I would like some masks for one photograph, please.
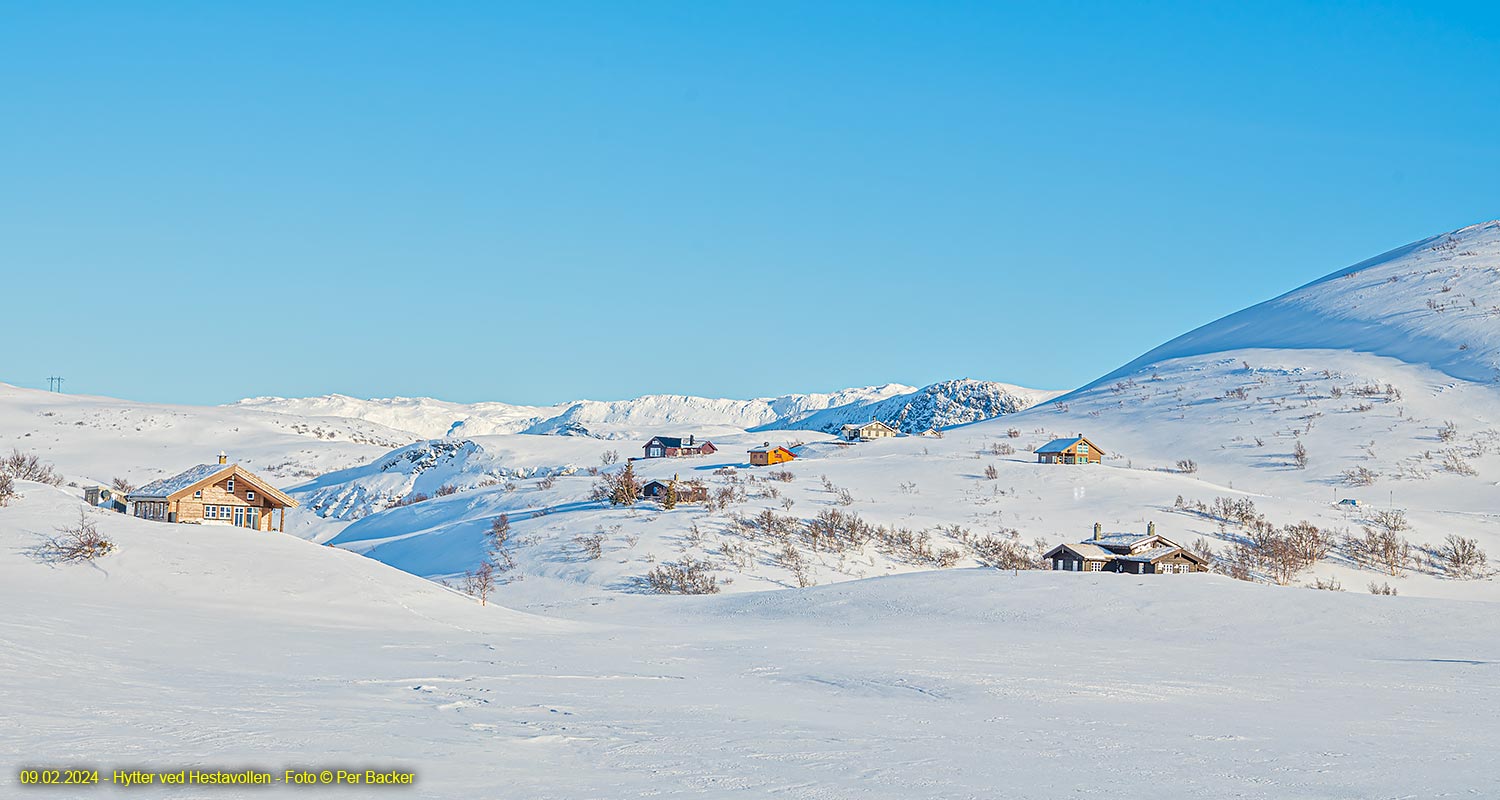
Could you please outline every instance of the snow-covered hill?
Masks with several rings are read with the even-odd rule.
[[[71,765],[100,770],[103,785],[46,793],[60,797],[302,797],[399,795],[437,800],[504,795],[555,799],[623,796],[940,798],[1077,796],[1146,787],[1158,798],[1244,797],[1249,800],[1494,795],[1497,689],[1489,674],[1500,660],[1496,618],[1488,605],[1261,587],[1209,576],[1151,581],[1114,575],[966,570],[905,576],[796,591],[709,598],[615,596],[583,603],[538,602],[531,614],[475,600],[338,549],[241,529],[162,525],[98,512],[90,513],[119,549],[92,565],[52,565],[34,555],[34,544],[81,510],[75,496],[28,483],[22,499],[0,511],[0,705],[8,723],[1,731],[0,795],[25,797],[20,768]],[[113,770],[179,771],[264,770],[278,782],[286,769],[398,770],[416,774],[413,786],[109,786]]]
[[[366,421],[336,416],[309,416],[233,407],[200,407],[142,403],[111,398],[47,392],[0,384],[0,455],[14,448],[35,454],[54,465],[71,481],[108,484],[116,476],[140,485],[208,460],[223,449],[236,461],[285,485],[362,463],[416,440],[411,434]]]
[[[919,433],[930,428],[939,429],[1013,414],[1055,398],[1060,392],[1028,389],[1007,384],[969,379],[960,379],[942,382],[900,395],[859,401],[814,412],[800,418],[780,420],[767,428],[815,430],[835,434],[846,424],[861,424],[876,419],[906,433]]]
[[[701,477],[724,504],[664,511],[652,503],[612,510],[589,498],[595,478],[579,473],[553,481],[517,479],[513,488],[487,486],[361,519],[331,541],[420,574],[440,577],[466,570],[484,555],[484,528],[500,513],[510,514],[516,529],[513,554],[527,586],[564,584],[590,592],[627,590],[657,562],[687,557],[706,561],[738,591],[977,563],[985,537],[1013,537],[1023,545],[1078,540],[1098,521],[1115,530],[1143,530],[1149,521],[1183,545],[1201,539],[1222,553],[1241,541],[1246,530],[1194,510],[1218,497],[1250,501],[1276,526],[1308,520],[1339,540],[1374,523],[1378,512],[1401,512],[1414,555],[1395,576],[1374,571],[1338,547],[1298,580],[1335,579],[1356,590],[1377,579],[1414,594],[1500,600],[1495,579],[1459,580],[1439,563],[1438,549],[1449,534],[1472,539],[1488,552],[1500,554],[1500,387],[1484,377],[1494,358],[1492,309],[1500,307],[1500,225],[1474,226],[1387,254],[1204,328],[1076,392],[1018,413],[949,429],[943,439],[910,438],[844,446],[818,441],[800,449],[788,482],[766,480],[766,471],[749,470],[738,448],[704,459],[640,462],[642,478]],[[885,531],[855,548],[832,551],[784,534],[836,512]],[[1084,432],[1108,454],[1099,468],[1038,465],[1029,450],[1055,437]],[[577,536],[602,538],[602,559],[580,559]],[[1350,338],[1360,325],[1375,330],[1366,346]],[[1334,504],[1344,497],[1362,501],[1357,511]],[[1387,320],[1401,328],[1399,337],[1383,331]],[[913,408],[904,397],[888,399],[898,408]],[[1300,445],[1308,457],[1300,468],[1294,453]],[[904,535],[922,545],[892,543]],[[868,408],[849,421],[869,419]]]

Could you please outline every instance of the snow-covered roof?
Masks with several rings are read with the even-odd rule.
[[[777,450],[785,450],[790,453],[790,449],[784,446],[778,445],[764,445],[749,450],[750,453],[768,453]]]
[[[1119,555],[1091,543],[1065,543],[1047,554],[1049,556],[1058,549],[1067,549],[1080,556],[1087,559],[1107,560],[1117,558]]]
[[[1122,561],[1143,562],[1152,562],[1183,550],[1175,545],[1165,545],[1138,553],[1116,555],[1117,559]]]
[[[1082,440],[1082,437],[1072,437],[1053,440],[1036,449],[1035,453],[1057,453],[1062,452],[1076,443]]]
[[[233,465],[215,464],[200,464],[171,477],[157,480],[147,484],[128,494],[127,500],[150,499],[165,499],[173,494],[214,476],[221,472],[232,470]]]

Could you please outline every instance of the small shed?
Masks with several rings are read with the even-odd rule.
[[[767,466],[791,461],[796,458],[795,453],[783,446],[772,446],[768,443],[760,447],[749,450],[751,466]]]

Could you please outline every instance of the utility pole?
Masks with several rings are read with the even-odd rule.
[[[49,384],[49,391],[61,393],[61,387],[65,379],[62,377],[52,376],[48,378]]]

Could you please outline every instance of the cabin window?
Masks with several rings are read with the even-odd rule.
[[[1086,454],[1089,452],[1089,448],[1087,444],[1080,442],[1077,446],[1077,452],[1081,454]]]
[[[232,494],[235,492],[235,484],[234,479],[231,475],[226,484],[226,491]]]
[[[204,506],[204,519],[217,519],[217,506]]]
[[[196,498],[201,498],[202,496],[202,489],[195,491],[193,497]]]
[[[255,491],[247,491],[246,496],[247,501],[255,501]]]
[[[1103,570],[1103,562],[1091,562],[1089,565],[1089,571],[1094,572],[1099,572]]]
[[[653,446],[648,451],[648,457],[662,457],[663,451],[661,447]]]
[[[1137,574],[1145,574],[1145,564],[1138,562],[1136,566],[1138,566],[1136,570]]]

